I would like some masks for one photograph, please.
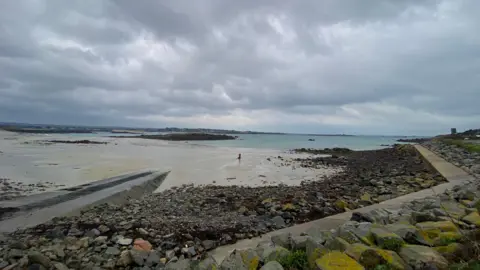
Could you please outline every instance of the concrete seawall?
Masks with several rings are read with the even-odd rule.
[[[34,226],[46,222],[54,217],[80,214],[82,210],[104,203],[122,204],[129,198],[138,198],[145,194],[153,192],[162,184],[169,172],[144,171],[135,173],[123,175],[102,180],[77,187],[38,194],[20,198],[16,200],[0,202],[0,209],[3,215],[0,224],[0,232],[11,232],[17,229]]]
[[[400,209],[403,204],[407,202],[445,192],[445,191],[463,183],[475,180],[475,178],[466,172],[443,159],[427,149],[419,145],[415,145],[415,147],[425,160],[443,176],[448,180],[448,182],[431,188],[408,194],[376,204],[320,219],[271,232],[255,238],[241,240],[234,244],[220,247],[214,250],[210,253],[219,263],[232,251],[236,249],[239,250],[250,248],[255,248],[260,242],[269,241],[272,236],[289,233],[293,236],[298,236],[302,233],[312,228],[320,228],[323,230],[328,230],[335,229],[339,226],[350,220],[352,215],[353,211],[362,213],[366,213],[374,209],[385,208],[395,210]]]

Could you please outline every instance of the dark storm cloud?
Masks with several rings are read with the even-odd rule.
[[[378,133],[431,133],[445,131],[451,126],[462,128],[475,127],[480,116],[477,104],[480,100],[480,36],[477,32],[480,22],[475,12],[480,6],[478,1],[396,0],[328,0],[282,1],[252,0],[236,1],[214,0],[191,1],[181,0],[156,1],[150,0],[82,1],[37,0],[33,1],[6,1],[0,12],[0,121],[9,121],[143,126],[159,126],[168,125],[252,129],[273,129],[282,131]]]

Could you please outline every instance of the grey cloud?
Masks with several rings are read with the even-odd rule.
[[[408,131],[435,132],[457,120],[459,126],[471,124],[471,119],[480,115],[477,104],[480,99],[479,81],[480,37],[476,32],[480,23],[474,11],[480,4],[474,0],[460,1],[447,0],[401,1],[396,0],[340,1],[329,0],[281,1],[254,0],[236,1],[210,0],[126,1],[78,1],[7,1],[0,12],[0,121],[46,122],[61,123],[144,125],[163,126],[163,120],[141,120],[191,117],[192,123],[179,122],[185,125],[195,125],[195,118],[207,114],[216,117],[231,115],[234,111],[256,122],[244,128],[268,128],[291,131],[298,128],[312,133],[316,129],[303,119],[342,119],[340,124],[325,123],[317,125],[318,132],[365,132],[374,128],[375,133],[404,131],[401,125],[412,125]],[[432,128],[425,128],[424,123],[410,122],[395,111],[431,117]],[[287,115],[288,122],[273,125],[266,122],[274,116],[257,117],[260,112]],[[392,111],[378,112],[374,106],[389,106]],[[387,120],[376,123],[377,113]]]

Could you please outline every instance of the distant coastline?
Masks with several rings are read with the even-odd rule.
[[[147,133],[201,133],[218,134],[241,135],[245,134],[262,135],[291,135],[314,136],[354,136],[356,135],[338,134],[298,134],[294,133],[272,132],[248,131],[218,129],[198,128],[179,128],[175,127],[157,128],[138,128],[120,127],[116,126],[112,127],[87,126],[65,125],[43,124],[14,123],[9,122],[0,122],[0,129],[13,132],[46,134],[51,133],[63,134],[72,133],[87,133],[108,132],[116,134],[139,134],[139,135]]]

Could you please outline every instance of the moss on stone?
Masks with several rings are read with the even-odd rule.
[[[244,264],[245,265],[246,265],[249,270],[253,270],[257,269],[260,261],[260,258],[256,252],[252,250],[248,249],[246,250],[239,251],[241,257]]]
[[[364,270],[365,268],[356,261],[345,254],[341,252],[337,251],[333,251],[326,254],[319,259],[316,260],[316,265],[317,269],[322,270],[343,270],[347,269],[352,270]]]
[[[476,211],[474,212],[473,212],[464,217],[463,217],[462,221],[467,222],[465,223],[476,225],[474,226],[480,227],[480,216],[478,212]]]
[[[401,270],[408,269],[408,267],[404,261],[400,257],[397,253],[393,251],[380,249],[373,247],[367,246],[363,244],[357,243],[349,246],[345,252],[349,256],[358,261],[365,267],[368,269],[373,269],[372,265],[380,264],[389,265],[390,269],[397,270]],[[377,253],[373,256],[372,252]],[[364,252],[368,251],[368,253]]]
[[[387,262],[378,252],[372,249],[368,249],[361,254],[359,261],[359,263],[367,269],[372,269],[376,267],[378,265],[386,264]]]
[[[296,209],[294,205],[291,203],[287,203],[283,205],[282,208],[283,211],[289,211],[294,210]]]
[[[433,249],[435,250],[444,256],[444,257],[449,258],[456,256],[456,253],[462,250],[463,246],[462,244],[456,243],[450,243],[450,244],[443,246],[434,247]]]
[[[405,243],[403,239],[401,237],[394,233],[390,232],[383,227],[379,226],[375,226],[377,227],[372,227],[371,231],[374,237],[377,244],[380,248],[385,249],[396,251],[398,251]]]
[[[360,200],[368,202],[371,202],[371,198],[372,199],[370,194],[368,193],[364,193],[364,194],[360,196]]]
[[[433,245],[436,246],[445,246],[449,244],[454,243],[462,239],[462,234],[461,234],[458,232],[441,232],[433,241]]]
[[[267,198],[263,200],[262,203],[263,204],[272,203],[273,201],[273,199],[271,198]]]
[[[419,230],[425,233],[432,239],[436,238],[442,232],[458,232],[459,228],[451,221],[438,221],[434,222],[427,222],[417,223],[416,226]]]
[[[392,238],[385,238],[379,246],[380,248],[389,250],[396,251],[400,250],[401,247],[405,244],[403,240],[399,238],[395,237],[390,237]]]
[[[348,204],[343,200],[338,200],[333,204],[339,209],[343,209],[348,208]]]

